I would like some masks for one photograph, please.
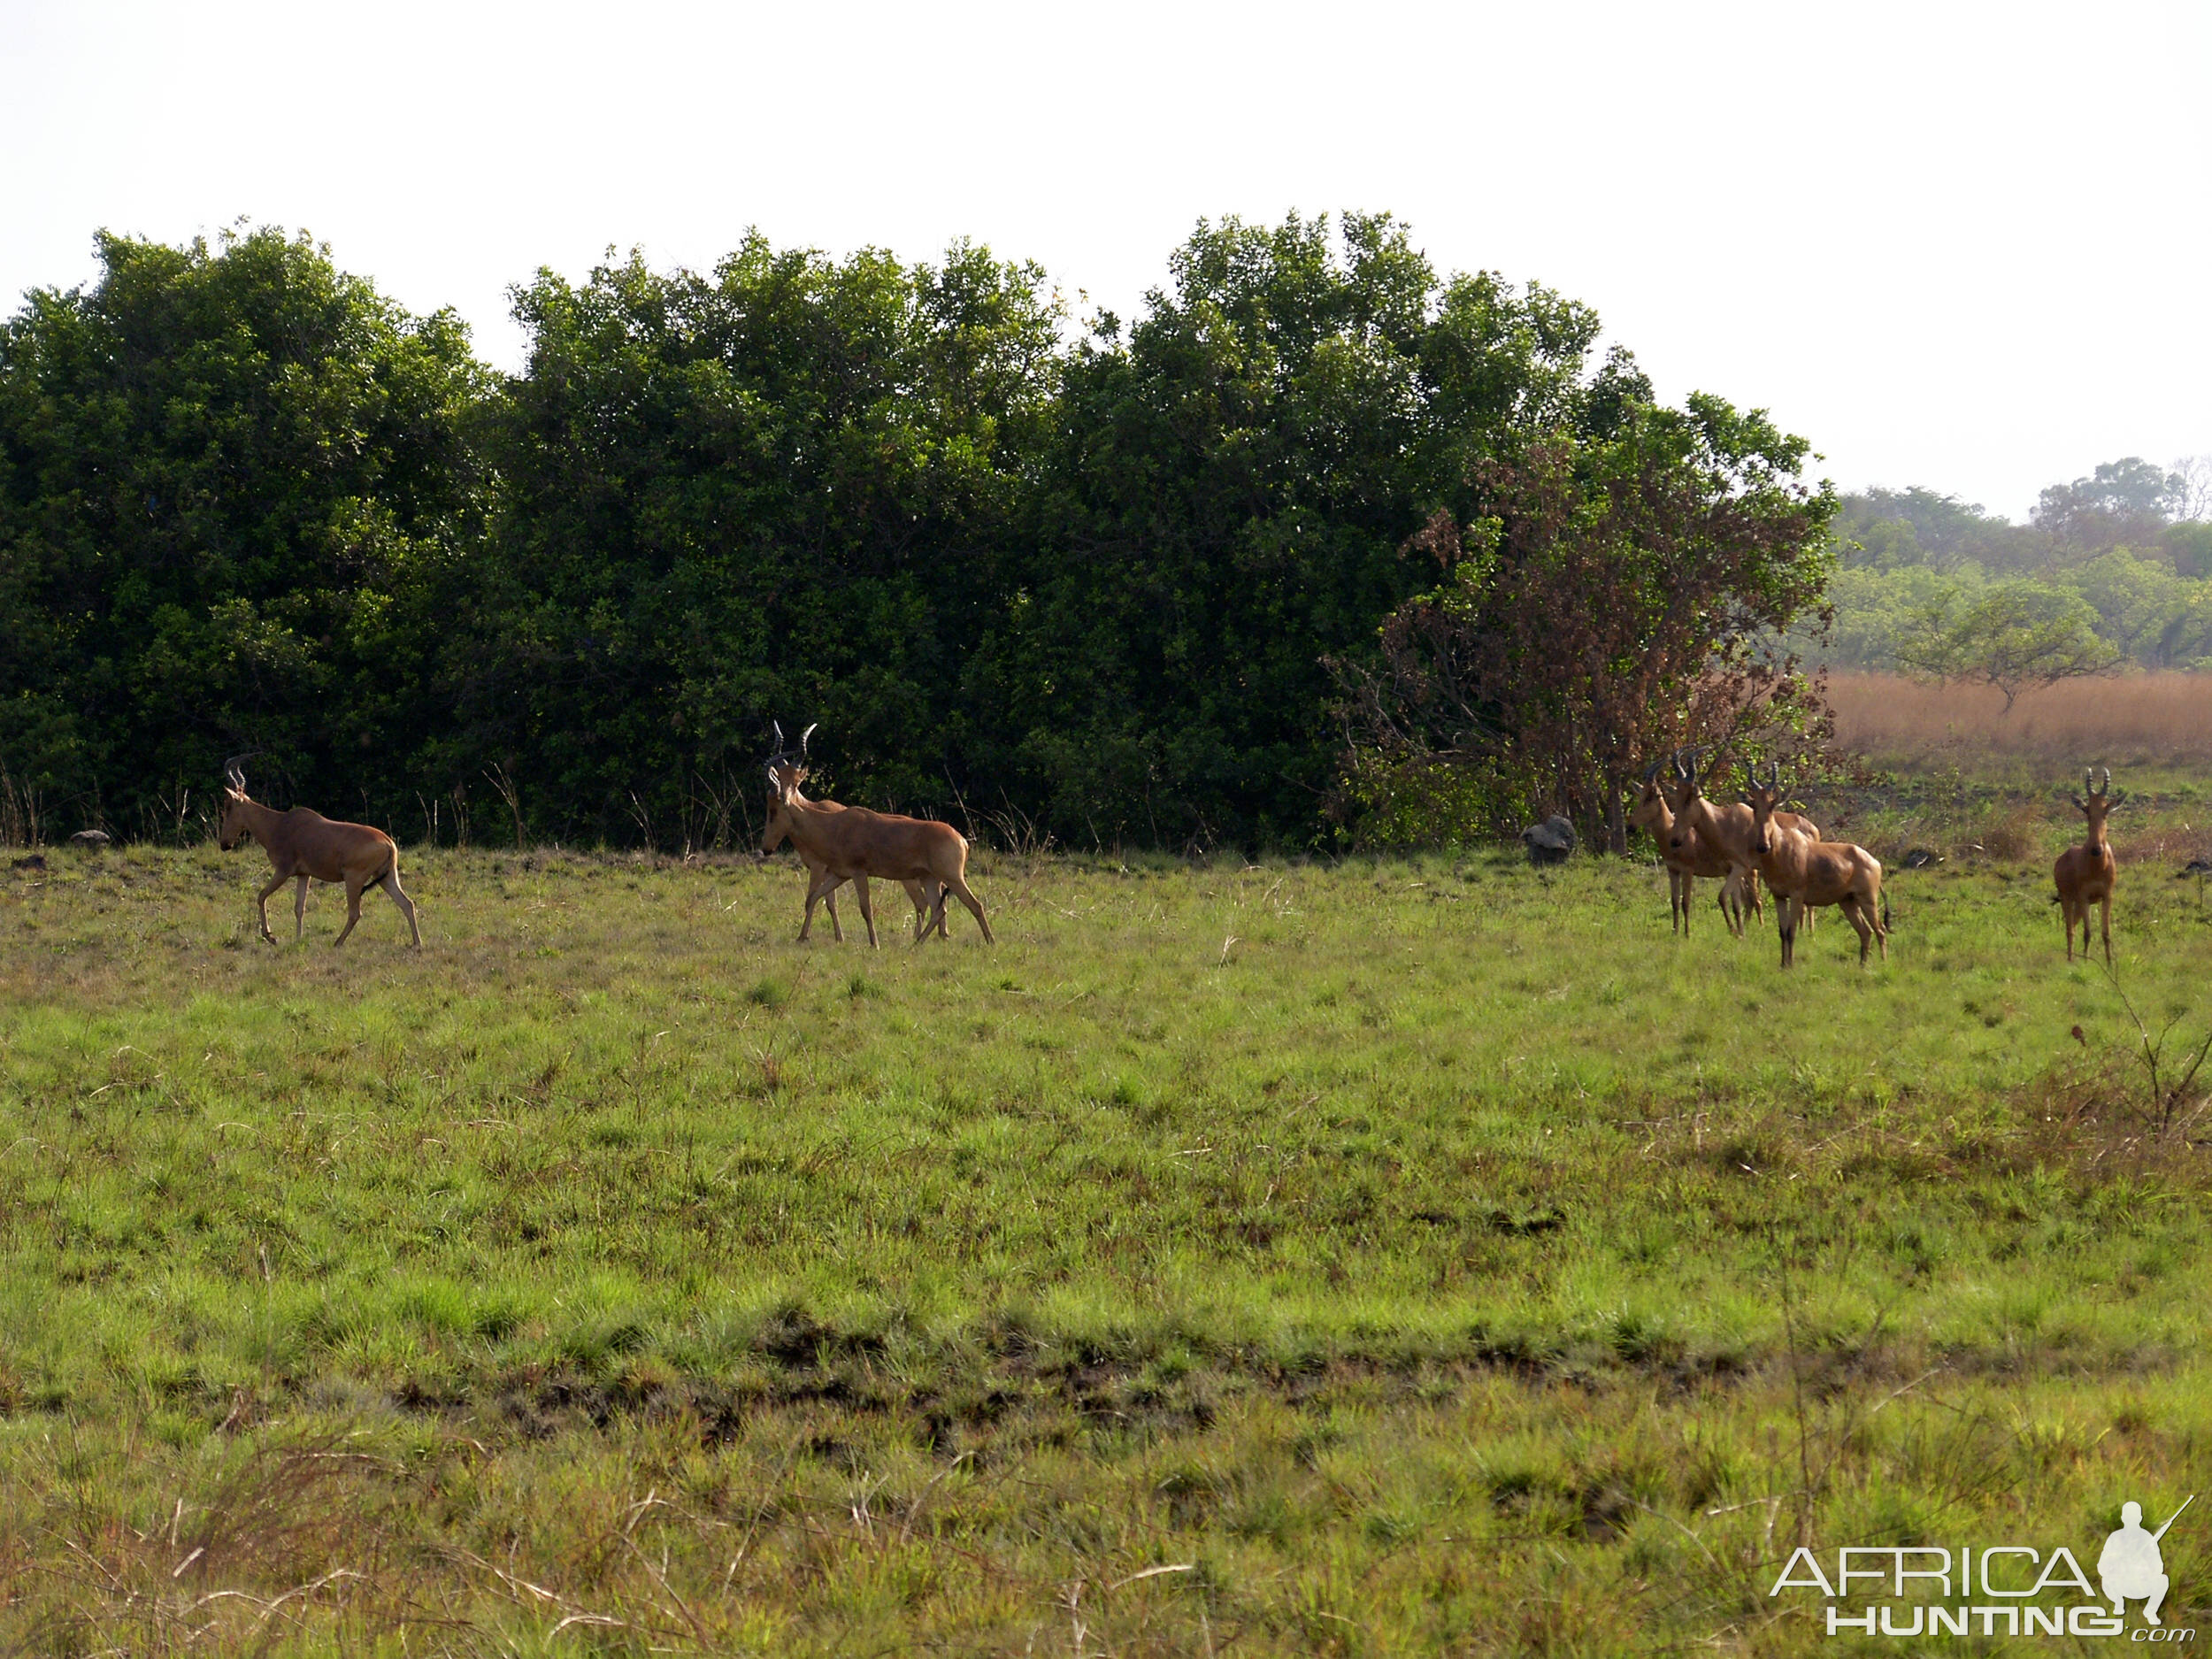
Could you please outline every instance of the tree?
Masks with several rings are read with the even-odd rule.
[[[2033,523],[2071,548],[2099,552],[2118,545],[2149,545],[2165,523],[2174,480],[2162,470],[2136,456],[2097,465],[2092,477],[2077,479],[2070,485],[2055,485],[2042,491],[2033,515]]]
[[[413,318],[333,265],[325,246],[265,228],[174,248],[104,234],[96,241],[102,273],[88,289],[34,291],[0,332],[0,764],[71,806],[63,817],[145,833],[209,795],[223,755],[252,747],[272,751],[262,772],[342,809],[391,805],[404,776],[393,754],[436,718],[419,667],[442,622],[441,586],[473,540],[482,495],[470,425],[490,385],[454,314]]]
[[[1752,414],[1701,395],[1681,413],[1638,405],[1615,436],[1588,440],[1557,432],[1475,467],[1471,516],[1438,512],[1407,549],[1437,562],[1443,584],[1398,606],[1382,627],[1379,665],[1338,660],[1349,742],[1348,793],[1377,839],[1440,839],[1471,832],[1499,832],[1551,810],[1566,813],[1587,837],[1624,852],[1628,786],[1651,760],[1685,743],[1820,734],[1817,695],[1770,642],[1818,604],[1831,565],[1825,534],[1836,498],[1797,481],[1808,446]]]
[[[2165,503],[2172,518],[2182,523],[2204,523],[2212,520],[2212,454],[2200,454],[2177,458],[2169,473]]]
[[[2016,580],[1993,584],[1961,609],[1925,613],[1915,632],[1896,651],[1900,664],[1913,676],[1942,683],[1988,684],[2002,693],[2007,714],[2023,690],[2046,687],[2067,679],[2110,673],[2122,659],[2120,651],[2096,634],[2097,612],[2079,596],[2032,581]]]
[[[975,707],[1003,710],[993,772],[1039,802],[1048,824],[1068,837],[1119,833],[1171,844],[1308,840],[1333,781],[1337,746],[1325,656],[1358,650],[1420,579],[1396,552],[1434,506],[1463,492],[1469,467],[1532,430],[1608,423],[1647,387],[1624,355],[1593,369],[1596,314],[1537,285],[1517,288],[1487,273],[1442,280],[1387,216],[1348,215],[1335,235],[1327,219],[1202,225],[1171,261],[1171,280],[1132,327],[1104,315],[1068,363],[1056,441],[1047,457],[1033,552],[970,687]]]
[[[822,723],[814,749],[834,766],[840,790],[878,805],[951,805],[948,768],[961,764],[960,672],[998,606],[1058,375],[1058,306],[1038,269],[957,243],[939,265],[906,265],[876,250],[838,260],[749,236],[710,273],[652,271],[635,255],[573,285],[547,271],[514,296],[533,346],[491,443],[506,489],[449,692],[460,716],[454,742],[469,757],[506,757],[542,833],[623,840],[692,840],[707,800],[751,787],[771,723]]]

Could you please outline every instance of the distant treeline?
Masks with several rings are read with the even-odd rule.
[[[1396,764],[1476,766],[1486,819],[1563,803],[1593,824],[1652,735],[1587,698],[1674,695],[1680,674],[1817,604],[1832,498],[1797,481],[1805,446],[1710,397],[1668,412],[1625,352],[1598,359],[1596,314],[1538,285],[1437,273],[1387,217],[1200,226],[1138,318],[1071,320],[1039,268],[958,244],[936,265],[742,245],[707,273],[611,261],[579,285],[545,270],[513,294],[531,348],[518,377],[483,366],[454,314],[408,315],[307,239],[265,229],[179,248],[104,234],[96,282],[31,293],[0,336],[0,781],[13,820],[166,838],[191,833],[227,755],[246,749],[258,793],[423,835],[696,846],[733,841],[757,812],[771,725],[818,725],[812,752],[842,798],[952,818],[1002,813],[1072,843],[1299,845],[1351,832]],[[1576,683],[1546,681],[1585,591],[1636,599],[1604,628],[1573,632]],[[1700,565],[1705,597],[1675,603],[1671,572]]]
[[[2092,476],[2045,489],[2030,523],[2019,526],[1929,489],[1876,490],[1844,496],[1835,527],[1841,566],[1828,590],[1835,620],[1824,639],[1803,638],[1809,657],[1841,667],[1925,673],[1978,616],[2004,615],[2012,632],[2037,630],[2047,650],[2088,669],[2212,669],[2212,457],[2192,457],[2162,469],[2135,457],[2100,465]]]

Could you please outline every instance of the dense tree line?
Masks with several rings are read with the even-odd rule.
[[[840,260],[750,238],[709,273],[611,261],[578,283],[542,271],[513,297],[532,343],[519,375],[488,371],[453,315],[409,316],[309,240],[265,229],[181,249],[104,235],[94,283],[33,293],[0,333],[0,791],[18,822],[188,834],[227,755],[250,749],[264,793],[390,825],[397,833],[701,845],[744,833],[772,722],[819,724],[815,751],[843,798],[950,816],[1009,814],[1075,843],[1297,844],[1386,826],[1378,777],[1459,766],[1482,787],[1446,833],[1562,804],[1601,828],[1642,746],[1696,722],[1700,687],[1817,604],[1832,499],[1797,480],[1805,447],[1710,397],[1667,412],[1625,352],[1597,356],[1598,317],[1541,286],[1438,273],[1387,217],[1199,226],[1137,317],[1071,319],[1038,268],[961,244],[933,265],[867,251]],[[1409,608],[1443,606],[1477,632],[1525,629],[1540,568],[1554,620],[1599,612],[1564,682],[1538,641],[1496,654],[1498,682],[1449,733],[1409,710]],[[1587,687],[1632,664],[1663,716],[1592,714]],[[1469,732],[1548,720],[1542,741],[1472,744]],[[1435,559],[1438,524],[1482,557]]]
[[[2029,523],[2020,526],[1930,489],[1873,490],[1843,497],[1834,530],[1841,565],[1830,590],[1835,624],[1824,640],[1802,641],[1811,654],[1833,665],[1909,672],[1939,679],[1987,681],[2008,695],[2063,678],[2124,670],[2212,669],[2212,457],[2188,457],[2163,469],[2133,457],[2098,465],[2091,476],[2044,489]]]

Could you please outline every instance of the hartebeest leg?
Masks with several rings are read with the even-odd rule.
[[[915,907],[914,930],[915,942],[918,943],[924,935],[923,930],[930,919],[933,884],[909,879],[902,885]]]
[[[1846,896],[1840,906],[1846,918],[1858,933],[1861,943],[1861,966],[1864,966],[1869,959],[1870,949],[1878,929],[1877,919],[1869,913],[1863,901],[1853,895]]]
[[[421,941],[415,907],[410,896],[403,893],[395,868],[388,871],[380,879],[380,884],[405,917],[409,924],[413,945],[419,949]]]
[[[1781,953],[1781,965],[1786,971],[1793,965],[1793,945],[1795,931],[1795,904],[1788,895],[1777,895],[1777,918]]]
[[[987,943],[995,942],[983,907],[967,886],[964,878],[956,876],[947,886],[958,896],[973,915]],[[940,930],[941,934],[943,926],[944,899],[941,892],[938,907]]]
[[[2108,893],[2101,902],[2102,940],[2104,953],[2108,966],[2111,964],[2110,931],[2111,899]],[[2084,926],[2085,937],[2084,943],[2085,956],[2087,952],[2087,919],[2085,912]]]
[[[872,949],[879,949],[873,924],[870,892],[866,875],[857,875],[853,879],[860,909],[866,927],[869,943]]]
[[[278,873],[257,895],[257,907],[260,935],[268,942],[276,943],[276,938],[269,926],[265,909],[266,900],[290,879],[287,874]]]
[[[826,870],[811,878],[805,904],[802,927],[797,942],[807,942],[810,937],[812,916],[816,904],[826,899],[842,881],[843,878],[833,878]],[[841,943],[841,931],[838,927],[833,901],[829,903],[833,927],[838,941]]]
[[[349,875],[344,882],[348,906],[348,916],[345,925],[334,942],[334,949],[342,945],[359,920],[361,900],[366,884]]]
[[[303,914],[310,887],[310,879],[305,873],[297,877],[297,887],[296,898],[296,943],[300,942],[303,933]]]

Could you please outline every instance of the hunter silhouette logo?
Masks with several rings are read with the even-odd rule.
[[[1941,1545],[1847,1546],[1834,1552],[1832,1578],[1819,1554],[1807,1546],[1795,1549],[1769,1593],[1772,1597],[1792,1588],[1817,1590],[1829,1605],[1824,1609],[1826,1635],[1853,1631],[1872,1637],[1909,1638],[1928,1635],[2125,1637],[2131,1642],[2192,1643],[2195,1630],[2166,1627],[2161,1616],[2171,1587],[2160,1547],[2166,1533],[2195,1501],[2193,1494],[2153,1532],[2144,1528],[2142,1505],[2131,1501],[2122,1505],[2121,1525],[2108,1534],[2095,1562],[2096,1585],[2070,1548],[1997,1543],[1955,1548]],[[2139,1601],[2143,1623],[2129,1630],[2125,1604]]]
[[[2144,1600],[2143,1617],[2151,1626],[2161,1624],[2158,1610],[2170,1587],[2158,1541],[2193,1502],[2193,1493],[2154,1533],[2147,1533],[2141,1526],[2142,1507],[2131,1500],[2122,1507],[2122,1527],[2110,1534],[2099,1557],[2098,1571],[2105,1596],[2111,1601],[2115,1614],[2124,1617],[2124,1601],[2132,1599]]]

